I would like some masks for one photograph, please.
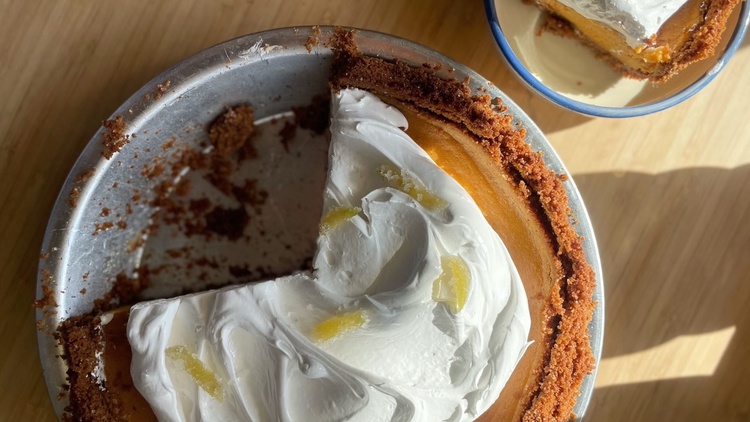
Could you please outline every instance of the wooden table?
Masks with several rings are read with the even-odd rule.
[[[32,302],[41,240],[54,199],[76,157],[103,120],[135,90],[163,70],[190,55],[229,38],[275,27],[317,24],[347,25],[387,32],[425,44],[470,66],[509,94],[541,126],[575,177],[591,214],[603,260],[607,299],[605,347],[588,421],[639,420],[750,421],[750,99],[750,42],[746,41],[727,68],[703,92],[673,109],[651,116],[624,120],[590,119],[555,107],[520,85],[503,62],[490,35],[481,1],[430,0],[288,1],[218,0],[0,0],[0,292],[0,421],[54,421],[37,354]]]

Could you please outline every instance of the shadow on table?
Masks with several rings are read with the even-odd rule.
[[[705,368],[713,360],[718,363],[712,375],[704,374],[681,379],[677,373],[666,380],[654,375],[649,381],[596,389],[586,419],[592,421],[615,420],[750,421],[750,311],[747,306],[750,301],[750,164],[733,169],[705,168],[684,169],[653,175],[638,173],[604,173],[576,175],[575,179],[588,208],[596,233],[603,262],[606,300],[606,320],[603,362],[626,355],[642,353],[670,341],[695,340],[704,335],[699,351],[680,349],[683,361],[672,362],[676,368]],[[711,332],[734,329],[724,350],[715,351],[716,356],[700,355],[702,349],[722,349],[724,344],[708,344]],[[659,360],[669,361],[668,357],[659,356]]]

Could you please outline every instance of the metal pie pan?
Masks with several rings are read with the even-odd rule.
[[[176,135],[181,143],[198,145],[205,136],[205,127],[229,105],[252,102],[256,119],[270,118],[311,103],[313,97],[327,92],[332,51],[324,45],[316,43],[317,34],[331,32],[333,28],[299,27],[272,30],[240,37],[202,51],[160,74],[134,94],[112,114],[112,119],[122,115],[126,132],[138,135],[108,160],[103,157],[102,137],[108,130],[103,127],[94,135],[78,159],[65,182],[50,217],[43,242],[37,289],[38,298],[47,293],[57,305],[36,311],[43,327],[38,334],[39,351],[49,393],[57,414],[61,415],[67,403],[64,392],[67,365],[61,357],[62,349],[52,334],[63,320],[91,311],[96,299],[108,291],[119,273],[137,270],[143,256],[143,250],[132,251],[133,239],[144,238],[154,211],[145,205],[129,209],[119,230],[98,230],[103,220],[103,203],[110,210],[122,209],[132,200],[134,191],[146,194],[154,189],[154,182],[139,171],[155,159],[170,153],[162,148],[166,140]],[[508,111],[527,131],[527,141],[534,150],[541,152],[547,166],[557,173],[569,176],[565,184],[576,229],[584,239],[585,254],[596,274],[596,307],[590,327],[591,344],[597,363],[601,354],[604,320],[604,292],[600,260],[592,227],[581,197],[570,175],[548,141],[533,121],[505,94],[469,68],[421,45],[386,34],[360,30],[356,39],[360,50],[367,54],[418,65],[426,63],[438,65],[442,72],[460,81],[469,76],[472,89],[481,89],[502,100]],[[584,414],[594,387],[595,372],[585,377],[574,412],[580,417]],[[129,189],[112,189],[126,184]]]

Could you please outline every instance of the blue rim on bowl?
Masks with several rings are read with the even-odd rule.
[[[600,117],[621,118],[641,116],[661,111],[679,104],[691,97],[708,85],[725,66],[741,44],[750,23],[750,6],[747,1],[743,0],[739,6],[739,18],[726,47],[720,54],[715,64],[698,78],[683,89],[663,99],[641,105],[615,107],[590,104],[572,99],[547,86],[534,75],[523,63],[511,46],[501,26],[495,0],[484,0],[486,14],[492,34],[504,57],[515,72],[526,85],[543,97],[561,106],[579,113]]]

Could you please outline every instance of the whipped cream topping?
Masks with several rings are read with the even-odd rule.
[[[573,9],[586,18],[604,23],[621,33],[632,48],[645,45],[648,38],[657,33],[663,24],[681,7],[685,4],[688,0],[560,0],[561,3]]]
[[[133,354],[131,373],[135,384],[161,421],[241,420],[266,421],[326,420],[335,421],[471,421],[493,404],[527,346],[530,319],[526,297],[517,272],[503,244],[466,191],[434,162],[403,130],[408,123],[402,113],[362,90],[343,90],[333,95],[329,169],[314,273],[305,272],[265,282],[138,304],[132,308],[127,331]]]

